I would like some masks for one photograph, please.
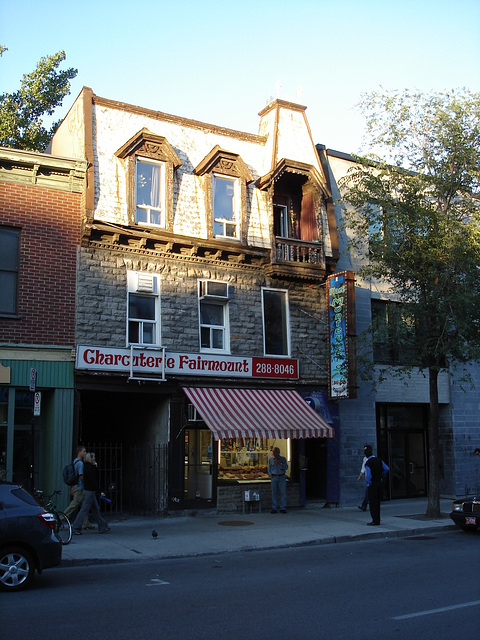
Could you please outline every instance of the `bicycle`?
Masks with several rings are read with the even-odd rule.
[[[70,521],[66,514],[61,511],[57,510],[56,506],[53,502],[54,496],[61,494],[61,490],[56,490],[51,494],[46,494],[40,490],[35,490],[34,493],[36,498],[40,505],[44,507],[47,511],[55,516],[56,523],[55,532],[58,537],[61,541],[63,545],[69,544],[72,538],[72,529]],[[45,500],[49,501],[45,504]]]

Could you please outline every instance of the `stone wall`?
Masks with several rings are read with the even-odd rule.
[[[300,360],[300,380],[322,386],[327,384],[327,364],[326,303],[323,288],[307,284],[276,281],[270,281],[259,268],[249,266],[195,262],[185,259],[168,259],[150,256],[139,256],[133,253],[81,247],[79,254],[77,297],[77,343],[113,347],[126,347],[127,286],[126,281],[127,270],[152,272],[160,275],[161,323],[161,344],[171,351],[199,353],[198,279],[226,280],[232,289],[232,296],[229,305],[231,355],[263,356],[262,287],[267,286],[288,291],[290,320],[291,356]]]

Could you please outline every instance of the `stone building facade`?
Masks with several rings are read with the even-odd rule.
[[[61,486],[61,470],[71,456],[74,407],[75,307],[77,252],[80,243],[86,162],[45,154],[0,148],[0,458],[0,478],[49,491]]]
[[[338,409],[328,401],[328,343],[324,284],[338,260],[338,241],[331,194],[320,157],[312,140],[304,107],[277,99],[261,111],[258,136],[101,98],[85,87],[52,140],[52,152],[85,159],[88,164],[81,246],[78,256],[76,330],[77,356],[75,380],[78,397],[75,440],[90,443],[116,443],[122,456],[121,497],[125,507],[141,506],[152,512],[178,507],[217,505],[220,510],[240,510],[246,490],[268,501],[266,466],[272,447],[278,445],[289,460],[289,503],[297,506],[309,498],[339,502],[338,469],[339,441],[332,438]],[[244,415],[242,394],[252,392],[258,415],[268,408],[268,416],[254,428]],[[223,417],[228,412],[236,425],[227,431]],[[228,406],[222,408],[216,393],[225,395]],[[160,470],[152,482],[152,470],[160,458]]]

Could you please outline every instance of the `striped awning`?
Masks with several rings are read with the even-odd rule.
[[[294,390],[199,388],[187,387],[184,391],[199,413],[206,424],[213,433],[216,440],[228,438],[241,437],[289,438],[334,437],[334,431],[330,424],[308,405],[299,393]]]

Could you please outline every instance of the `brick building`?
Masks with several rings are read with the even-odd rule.
[[[86,163],[82,160],[74,160],[43,154],[0,148],[0,452],[0,478],[19,482],[48,490],[60,486],[60,474],[66,460],[71,456],[74,396],[75,296],[77,251],[80,241],[81,219]],[[34,390],[42,395],[37,396],[37,415],[33,416]],[[36,381],[32,382],[32,371],[36,373]]]
[[[328,349],[325,280],[336,269],[338,242],[333,203],[321,159],[313,143],[304,107],[277,99],[261,111],[258,136],[105,99],[84,88],[52,140],[52,153],[85,159],[88,164],[81,244],[78,261],[76,331],[77,353],[75,383],[79,399],[74,439],[89,443],[106,443],[103,460],[124,506],[157,512],[168,508],[217,504],[221,510],[240,509],[247,489],[268,504],[269,481],[265,469],[274,444],[289,458],[289,503],[299,505],[309,498],[339,502],[338,438],[334,441],[332,425],[338,429],[337,407],[328,401]],[[121,473],[114,472],[112,456],[120,461]]]

